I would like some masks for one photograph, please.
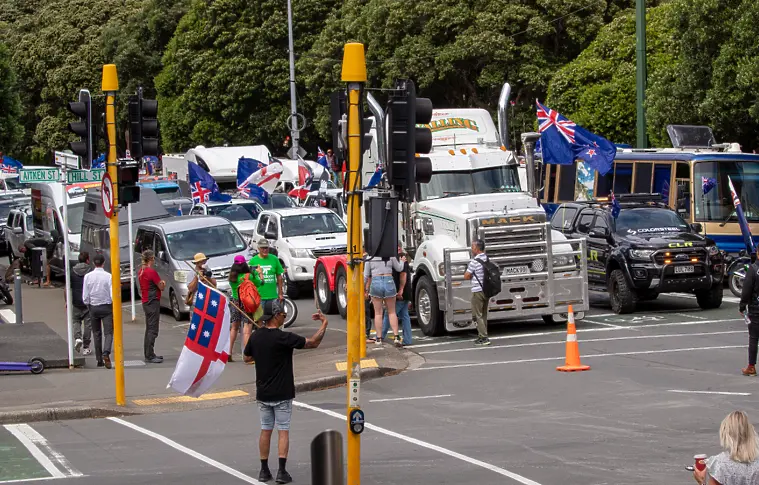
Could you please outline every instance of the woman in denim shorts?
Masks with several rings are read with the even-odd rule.
[[[364,276],[366,281],[365,292],[371,298],[374,309],[374,322],[376,334],[375,342],[378,348],[382,346],[382,338],[383,302],[387,309],[390,326],[393,332],[395,345],[401,346],[401,341],[398,332],[398,319],[395,311],[397,290],[392,275],[393,270],[402,271],[404,266],[403,262],[394,257],[385,262],[381,260],[369,260],[365,262]]]

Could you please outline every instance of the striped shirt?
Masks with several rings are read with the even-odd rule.
[[[472,275],[471,288],[472,293],[483,292],[481,285],[481,283],[485,278],[485,274],[483,265],[474,260],[487,261],[488,259],[486,253],[480,253],[473,258],[472,258],[468,264],[466,271]]]

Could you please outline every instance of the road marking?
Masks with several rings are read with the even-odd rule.
[[[594,321],[595,320],[584,319],[583,322],[585,322],[597,325],[619,329],[626,328],[621,326],[616,325],[609,323]]]
[[[151,398],[132,400],[133,403],[139,406],[180,403],[205,401],[249,396],[249,393],[241,390],[234,390],[230,391],[204,394],[198,398],[187,396],[174,396]]]
[[[746,396],[751,396],[751,393],[741,392],[728,392],[714,391],[680,390],[669,390],[668,392],[678,393],[693,394],[708,394],[723,395]]]
[[[360,363],[362,369],[373,368],[379,368],[378,364],[375,359],[363,359]],[[343,372],[347,370],[347,362],[338,362],[335,363],[337,370]]]
[[[507,470],[445,448],[426,442],[368,423],[365,424],[366,428],[407,442],[424,448],[432,450],[474,465],[481,467],[512,479],[525,485],[540,485],[539,483]],[[293,401],[294,405],[309,410],[322,413],[345,421],[347,416],[330,410],[321,408],[297,401]]]
[[[66,458],[61,454],[53,450],[46,439],[28,424],[14,424],[3,426],[27,448],[32,456],[45,468],[52,478],[80,477],[84,475],[72,467]],[[53,462],[54,459],[67,473],[60,471]]]
[[[66,478],[64,477],[42,477],[40,478],[32,478],[20,479],[4,480],[0,481],[0,484],[23,483],[24,482],[33,482],[45,480],[52,480],[62,478]]]
[[[592,339],[585,339],[579,341],[582,343],[603,342],[624,340],[647,339],[682,337],[719,335],[740,333],[745,334],[746,330],[737,330],[733,331],[709,332],[650,335],[641,335]],[[557,345],[564,344],[567,340],[560,341],[540,342],[506,345],[482,347],[475,347],[459,349],[433,350],[435,351],[418,352],[421,355],[425,355],[445,353],[499,349],[503,349],[524,347],[548,345]]]
[[[682,293],[668,293],[664,295],[675,297],[690,299],[696,299],[695,295],[686,294]],[[727,297],[723,296],[723,301],[731,303],[740,303],[740,298],[732,297]]]
[[[669,353],[702,350],[733,349],[739,348],[745,349],[746,345],[735,345],[731,346],[722,346],[700,347],[683,348],[659,350],[623,352],[616,353],[588,354],[582,355],[582,359],[598,357],[607,357]],[[525,363],[548,361],[564,360],[565,356],[554,357],[527,359],[523,359],[507,361],[447,365],[443,366],[423,367],[410,370],[415,371],[433,370],[484,366],[508,364]]]
[[[130,422],[114,417],[109,417],[107,419],[132,429],[155,439],[177,450],[235,477],[248,483],[256,485],[264,485],[263,483],[243,473],[182,445],[164,436]]]
[[[693,318],[701,320],[706,320],[707,318],[708,317],[703,317],[690,314],[680,313],[672,313],[675,315],[682,316],[688,318]]]
[[[453,394],[447,394],[445,395],[419,396],[413,397],[390,398],[386,399],[379,399],[371,400],[368,402],[379,402],[402,401],[410,400],[429,399],[447,397],[451,397]]]
[[[10,309],[4,308],[6,309],[0,309],[0,316],[6,323],[11,324],[15,324],[16,322],[16,316],[14,311]]]

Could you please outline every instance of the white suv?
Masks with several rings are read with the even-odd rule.
[[[266,238],[275,249],[286,270],[288,297],[297,298],[299,286],[313,287],[314,269],[316,258],[327,255],[346,254],[347,228],[342,219],[330,209],[311,207],[300,207],[302,208],[266,210],[259,215],[254,236],[254,245],[260,238]]]

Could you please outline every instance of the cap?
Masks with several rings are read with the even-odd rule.
[[[270,247],[269,242],[267,239],[263,238],[259,240],[257,244],[258,248],[268,248]]]
[[[245,257],[241,255],[237,255],[236,257],[235,255],[234,262],[236,264],[241,263],[245,263]]]
[[[278,300],[274,300],[265,300],[263,306],[263,314],[261,318],[263,321],[267,321],[271,319],[278,314],[285,312],[282,305]]]
[[[208,259],[205,255],[204,253],[196,253],[193,260],[194,263],[198,263],[200,262],[207,261]]]

